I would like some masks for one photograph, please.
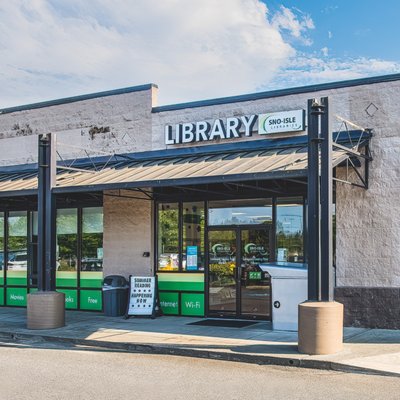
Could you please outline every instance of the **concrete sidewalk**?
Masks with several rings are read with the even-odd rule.
[[[143,318],[132,318],[126,321],[121,317],[106,317],[100,313],[71,311],[66,313],[67,327],[51,330],[26,330],[26,309],[12,308],[0,308],[0,343],[11,340],[42,340],[56,342],[66,342],[77,345],[92,346],[126,351],[189,356],[262,364],[283,365],[354,372],[373,373],[400,377],[400,330],[388,330],[353,328],[345,328],[344,333],[345,341],[344,350],[338,354],[326,356],[311,356],[297,353],[297,332],[271,331],[269,323],[259,323],[242,328],[211,327],[188,324],[202,319],[196,318],[174,317],[161,317],[154,320]]]

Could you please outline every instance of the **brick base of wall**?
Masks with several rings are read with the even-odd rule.
[[[371,288],[365,287],[337,287],[335,290],[335,300],[344,304],[344,325],[348,327],[359,327],[389,329],[400,329],[400,288],[385,288],[375,287]]]

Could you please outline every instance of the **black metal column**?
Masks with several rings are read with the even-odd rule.
[[[333,301],[333,253],[332,220],[333,189],[332,152],[332,135],[330,125],[329,105],[328,98],[324,96],[319,103],[316,99],[308,100],[308,133],[309,137],[308,146],[308,275],[308,299],[312,301]]]
[[[319,120],[320,108],[316,100],[310,99],[308,102],[308,192],[307,196],[308,200],[308,212],[307,216],[308,222],[308,238],[307,242],[308,246],[308,300],[313,301],[318,301],[320,297],[320,227],[319,223],[320,217],[319,198],[320,187],[319,174]]]
[[[55,290],[56,245],[56,216],[55,197],[51,190],[54,185],[56,170],[54,145],[55,147],[55,137],[50,134],[41,134],[39,138],[38,169],[38,287],[39,291],[51,291]]]
[[[321,104],[323,107],[321,117],[321,207],[321,301],[333,301],[333,258],[332,249],[333,245],[332,228],[332,216],[333,188],[332,184],[333,180],[332,171],[332,136],[330,126],[329,106],[328,97],[321,98]]]
[[[298,346],[299,352],[312,355],[329,354],[337,353],[343,349],[343,305],[333,301],[332,284],[332,202],[333,198],[332,187],[332,134],[330,130],[328,98],[323,98],[319,100],[308,100],[308,132],[309,136],[308,149],[308,234],[309,238],[308,245],[309,252],[308,257],[308,302],[299,304],[299,313]]]

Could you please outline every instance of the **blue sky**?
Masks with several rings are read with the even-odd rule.
[[[301,1],[264,1],[272,12],[277,11],[282,5],[290,9],[297,9],[311,16],[315,26],[308,34],[313,43],[311,48],[317,51],[326,46],[329,50],[329,54],[334,57],[361,57],[365,56],[375,58],[400,60],[400,51],[396,41],[400,33],[400,2],[395,0],[374,1],[370,0],[347,0],[328,1],[305,0]]]
[[[284,1],[272,0],[15,0],[0,2],[0,108],[124,87],[139,85],[152,82],[159,85],[159,104],[175,103],[304,85],[381,75],[400,72],[400,56],[397,41],[400,32],[400,3],[393,0],[378,2],[370,0],[327,1],[323,0]]]

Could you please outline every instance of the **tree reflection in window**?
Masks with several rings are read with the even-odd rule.
[[[77,270],[77,257],[78,235],[78,226],[77,209],[61,209],[57,210],[57,271],[62,271],[69,272]]]
[[[158,270],[163,271],[175,271],[179,270],[179,210],[178,203],[164,203],[158,205]]]
[[[103,265],[103,208],[101,207],[82,208],[82,250],[81,271],[102,271]]]
[[[8,220],[8,269],[11,270],[26,271],[27,267],[27,211],[21,211],[23,212],[17,211],[19,212],[10,212]]]
[[[304,262],[304,249],[303,226],[303,198],[277,198],[277,213],[276,228],[276,261],[299,262]]]

